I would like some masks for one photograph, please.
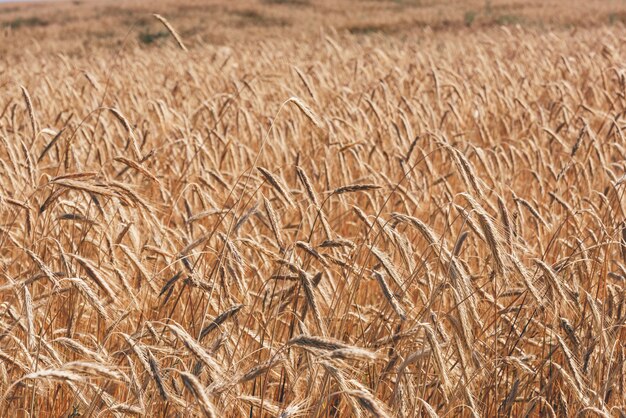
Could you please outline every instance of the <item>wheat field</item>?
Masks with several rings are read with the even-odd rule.
[[[609,2],[547,2],[543,6],[505,1],[390,2],[277,0],[276,1],[136,2],[121,6],[81,1],[30,6],[0,5],[0,417],[368,417],[625,416],[626,224],[623,199],[626,188],[626,7]]]

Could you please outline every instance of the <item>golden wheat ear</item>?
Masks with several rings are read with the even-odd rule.
[[[188,51],[188,50],[182,41],[181,37],[179,35],[173,27],[167,20],[167,19],[162,16],[158,14],[153,14],[153,16],[163,24],[168,31],[174,38],[179,47],[186,52]]]

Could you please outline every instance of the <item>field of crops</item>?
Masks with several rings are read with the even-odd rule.
[[[626,2],[415,1],[313,0],[130,2],[121,7],[114,2],[82,0],[41,5],[0,5],[0,416],[35,417],[365,417],[626,416],[626,221],[624,196],[626,182]]]

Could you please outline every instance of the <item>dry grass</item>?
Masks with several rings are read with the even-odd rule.
[[[45,5],[39,17],[1,28],[0,75],[0,415],[49,417],[102,416],[332,416],[618,416],[626,414],[624,345],[626,258],[625,180],[626,28],[605,16],[624,12],[599,5],[594,15],[581,1],[557,16],[563,5],[549,1],[544,12],[509,2],[466,2],[480,12],[468,29],[454,1],[439,6],[403,1],[384,6],[366,1],[351,17],[329,3],[299,0],[185,5],[133,3],[130,23],[113,6],[66,3],[57,10]],[[230,18],[193,33],[194,18],[208,10]],[[24,6],[1,6],[0,15],[11,21],[36,14]],[[492,15],[516,11],[522,25],[501,26]],[[110,43],[90,32],[101,22],[113,22]],[[72,21],[91,12],[104,10],[101,20]],[[139,36],[162,28],[164,39]]]

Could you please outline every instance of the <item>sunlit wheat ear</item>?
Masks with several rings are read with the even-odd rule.
[[[294,103],[310,121],[316,125],[319,129],[324,129],[324,125],[319,118],[306,103],[297,97],[293,96],[286,101],[286,103]]]
[[[65,337],[59,337],[52,342],[58,343],[72,350],[77,353],[81,354],[83,357],[87,357],[97,361],[101,363],[106,363],[105,359],[98,353],[91,350],[79,342],[73,339]]]
[[[379,272],[373,271],[372,273],[374,277],[379,284],[383,293],[383,294],[393,309],[396,313],[402,320],[406,320],[406,315],[405,311],[402,307],[384,279],[383,275]]]
[[[605,330],[603,326],[602,315],[593,297],[587,292],[585,292],[586,299],[591,311],[593,319],[593,324],[596,332],[601,342],[606,347],[607,340],[607,336]]]
[[[510,215],[502,198],[499,195],[497,201],[501,220],[503,227],[505,235],[504,237],[507,244],[508,248],[511,248],[512,242],[512,232]]]
[[[30,120],[32,132],[33,141],[37,133],[37,128],[34,110],[31,98],[27,90],[24,86],[20,86],[22,93],[27,109],[28,115]]]
[[[439,416],[433,407],[428,403],[424,400],[420,398],[416,398],[424,408],[424,410],[429,417],[432,418],[438,418]]]
[[[479,220],[482,229],[489,248],[493,257],[494,263],[494,270],[501,275],[505,270],[504,261],[504,252],[501,245],[499,236],[491,218],[479,204],[470,195],[463,193],[460,195],[463,196],[477,213]]]
[[[519,260],[514,255],[511,258],[513,268],[516,270],[521,277],[527,289],[539,306],[543,306],[545,302],[534,285],[525,268]]]
[[[78,277],[74,277],[72,278],[67,278],[62,280],[68,281],[72,284],[94,309],[103,319],[108,319],[109,316],[105,309],[103,304],[97,294],[93,290],[82,278]]]
[[[183,43],[181,38],[175,30],[167,20],[162,16],[158,14],[153,14],[154,17],[162,23],[169,32],[174,38],[179,47],[186,52],[188,51],[184,44]]]
[[[325,267],[328,267],[329,265],[325,258],[312,246],[307,242],[301,241],[296,241],[295,244],[296,247],[302,250],[310,255],[318,261]]]
[[[448,373],[445,364],[443,355],[441,351],[440,345],[437,340],[435,332],[431,326],[427,324],[421,324],[422,329],[424,330],[428,341],[434,355],[435,360],[436,364],[443,387],[444,392],[450,390],[450,382]]]
[[[483,193],[475,170],[473,166],[469,161],[459,150],[455,149],[457,155],[462,168],[465,172],[468,179],[474,191],[479,198]]]
[[[196,376],[190,373],[184,372],[179,372],[185,386],[191,391],[193,396],[197,399],[206,417],[212,418],[218,416],[214,406],[207,395],[205,389]]]
[[[64,369],[72,372],[76,372],[84,376],[102,377],[108,379],[122,381],[126,380],[123,374],[113,369],[107,365],[96,362],[76,361],[64,363]]]
[[[402,279],[394,266],[392,262],[387,255],[377,248],[372,246],[371,251],[372,253],[381,264],[387,273],[392,279],[395,284],[398,288],[402,288]]]
[[[109,108],[109,110],[122,124],[126,130],[130,140],[135,156],[136,160],[141,160],[142,156],[141,152],[138,146],[136,138],[132,128],[129,122],[123,114],[118,110],[114,108]]]
[[[138,163],[132,160],[119,156],[120,157],[115,157],[115,161],[117,161],[140,172],[153,181],[158,184],[160,184],[159,180],[151,173]]]
[[[313,285],[309,276],[306,272],[302,272],[299,274],[306,301],[308,305],[312,310],[316,325],[321,335],[324,336],[326,335],[326,328],[320,311],[319,304],[313,289]]]
[[[554,362],[549,365],[558,371],[562,378],[565,385],[578,400],[580,402],[585,405],[587,405],[590,403],[588,398],[583,392],[579,386],[577,382],[559,363]]]
[[[557,293],[554,295],[558,296],[558,300],[564,303],[568,303],[568,299],[569,299],[566,295],[560,280],[552,268],[546,264],[543,260],[539,259],[535,259],[534,261],[536,265],[540,268],[544,275],[548,280],[548,282],[553,289]]]
[[[306,193],[310,200],[315,206],[319,207],[319,202],[310,180],[308,176],[304,170],[300,167],[296,167],[297,176],[305,188]]]
[[[23,250],[30,258],[35,264],[50,281],[56,285],[58,283],[57,278],[55,274],[50,267],[46,265],[42,259],[32,251],[24,247]],[[9,238],[11,238],[10,236],[9,234]]]
[[[310,83],[307,78],[300,69],[296,66],[293,67],[293,68],[297,74],[300,79],[306,87],[307,91],[313,100],[316,101],[315,93],[314,92],[312,88]]]
[[[279,179],[266,169],[262,167],[257,167],[257,170],[261,172],[261,173],[271,186],[277,191],[279,195],[283,197],[288,204],[293,207],[295,204],[286,188]]]
[[[167,326],[185,345],[192,353],[210,369],[210,375],[219,378],[223,378],[223,371],[220,365],[211,357],[209,355],[203,347],[195,340],[180,326],[173,324],[167,324]]]
[[[281,231],[282,227],[279,219],[276,213],[273,208],[271,203],[268,199],[264,197],[263,200],[265,209],[269,219],[271,228],[276,240],[276,242],[281,249],[284,245],[281,235]]]
[[[364,409],[370,413],[372,417],[379,418],[390,418],[391,416],[386,410],[382,403],[379,400],[372,396],[370,392],[362,390],[356,390],[348,392],[348,394],[356,399],[363,409]]]
[[[48,379],[66,381],[70,381],[79,382],[84,379],[80,376],[70,372],[62,370],[40,370],[42,371],[31,373],[26,375],[21,379],[26,380],[32,380],[44,378],[44,379]]]
[[[571,219],[575,221],[576,219],[576,215],[572,207],[564,200],[555,193],[551,192],[548,192],[551,198],[564,208],[566,212],[571,218]]]
[[[140,343],[136,341],[131,337],[121,332],[121,335],[131,349],[135,354],[138,359],[146,372],[150,373],[150,365],[148,361],[148,356],[146,352],[147,351],[144,346]]]
[[[368,350],[356,347],[352,347],[350,348],[340,349],[334,350],[326,356],[332,359],[345,360],[372,361],[379,359],[380,357],[378,354]]]
[[[515,201],[519,203],[523,206],[530,212],[532,216],[538,220],[542,225],[547,226],[547,222],[546,221],[539,213],[529,202],[524,199],[517,197],[515,197]]]
[[[68,254],[68,256],[75,259],[81,266],[85,271],[90,278],[95,281],[98,286],[107,294],[109,300],[113,301],[115,298],[115,293],[110,286],[109,281],[104,278],[96,269],[92,262],[84,258],[74,254]]]
[[[128,362],[129,368],[128,367],[129,384],[130,388],[142,408],[146,407],[145,406],[144,401],[144,393],[139,382],[135,368],[134,363],[130,357],[130,356],[126,355],[126,361]]]
[[[332,362],[323,359],[319,361],[322,366],[336,382],[340,391],[344,394],[346,394],[354,389],[348,382],[343,372]],[[359,418],[363,417],[362,411],[357,401],[352,397],[348,395],[347,399],[350,404],[352,415]]]

